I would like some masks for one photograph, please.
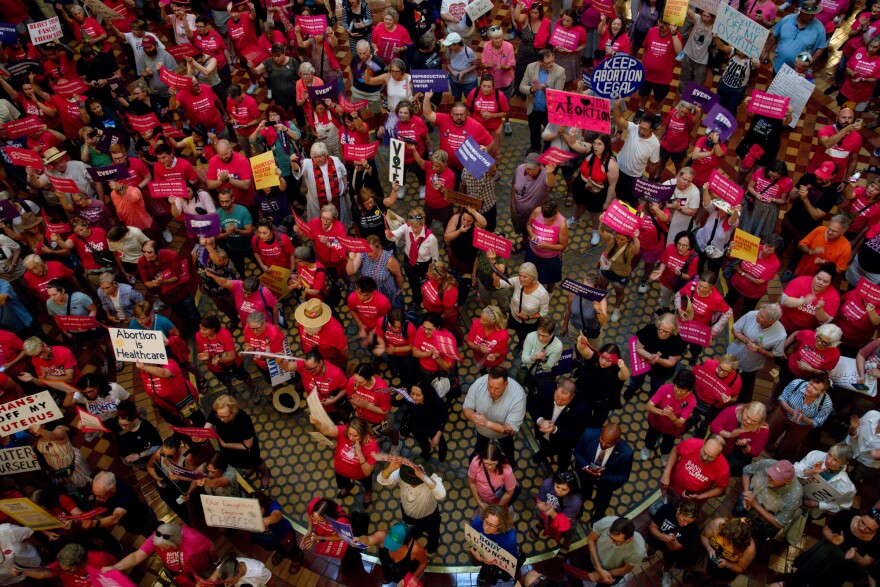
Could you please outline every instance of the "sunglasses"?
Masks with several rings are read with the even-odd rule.
[[[170,534],[165,534],[161,532],[157,529],[154,533],[155,537],[160,538],[162,538],[168,540],[172,539],[175,536]]]
[[[413,220],[420,221],[423,219],[423,216],[419,215],[409,215],[408,218],[409,220]]]
[[[561,472],[556,475],[556,479],[557,483],[561,483],[568,484],[574,482],[574,477],[571,473],[567,472]]]

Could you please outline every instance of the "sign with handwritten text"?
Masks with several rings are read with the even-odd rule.
[[[578,94],[556,90],[546,89],[549,121],[552,124],[558,124],[564,126],[573,126],[585,130],[609,134],[611,125],[610,101],[604,98],[585,96]]]
[[[769,30],[725,3],[719,3],[717,15],[713,28],[713,33],[717,34],[720,38],[753,59],[759,59],[768,38]]]

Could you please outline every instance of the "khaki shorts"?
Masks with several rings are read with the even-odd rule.
[[[356,86],[351,88],[353,101],[368,100],[368,108],[372,113],[377,114],[381,112],[381,101],[382,95],[380,91],[369,93],[361,92]]]

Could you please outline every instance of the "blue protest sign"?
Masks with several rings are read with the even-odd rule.
[[[574,349],[569,349],[562,352],[558,361],[551,369],[549,372],[544,372],[541,368],[540,362],[536,370],[536,375],[548,375],[554,377],[570,373],[574,367],[573,363],[574,359]]]
[[[627,97],[635,93],[642,84],[644,77],[644,67],[640,61],[628,55],[620,54],[609,58],[599,63],[594,70],[591,79],[592,91],[598,96],[611,99]]]
[[[472,136],[468,136],[466,140],[456,151],[456,155],[464,168],[468,170],[474,178],[480,179],[495,162],[495,159],[488,155],[473,138]]]
[[[0,23],[0,41],[5,45],[15,45],[18,41],[18,33],[15,25],[8,23]]]
[[[698,106],[705,112],[720,101],[719,96],[710,90],[701,85],[694,82],[690,82],[686,85],[682,95],[682,99],[687,102]]]
[[[367,549],[368,546],[358,541],[354,534],[350,524],[336,520],[327,516],[323,517],[333,529],[335,533],[347,543],[352,546],[359,549]]]
[[[449,81],[447,72],[443,70],[414,70],[410,72],[412,80],[413,91],[417,93],[430,91],[436,93],[449,92]]]
[[[716,103],[708,112],[703,122],[707,129],[718,131],[721,142],[726,142],[737,128],[737,123],[735,117],[728,111]]]

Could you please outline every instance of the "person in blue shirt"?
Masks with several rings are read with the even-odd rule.
[[[805,0],[797,13],[784,17],[773,27],[771,36],[762,53],[762,61],[769,57],[771,51],[775,50],[773,61],[774,72],[778,72],[784,63],[794,68],[795,60],[800,53],[807,52],[812,53],[812,60],[814,64],[827,45],[826,34],[822,23],[814,19],[815,15],[823,9],[815,0]]]
[[[511,514],[507,507],[495,504],[485,506],[477,515],[470,526],[490,541],[494,543],[514,557],[519,559],[516,531],[513,525]],[[496,557],[484,548],[477,549],[471,545],[470,551],[471,557],[475,563],[480,565],[478,580],[478,585],[494,585],[500,581],[509,581],[513,576],[495,563]]]
[[[0,279],[0,329],[7,330],[17,334],[20,338],[24,339],[33,333],[32,327],[33,319],[30,313],[10,283],[4,279]]]

